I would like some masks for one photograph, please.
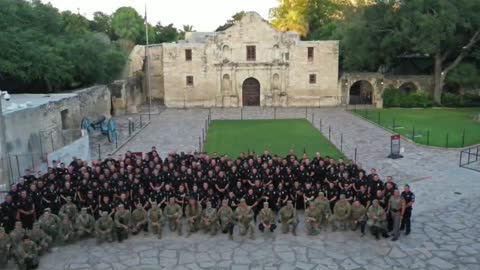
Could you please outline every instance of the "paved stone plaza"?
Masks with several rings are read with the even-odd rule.
[[[369,235],[361,238],[359,232],[338,232],[324,231],[319,236],[309,237],[305,235],[303,222],[299,226],[298,237],[278,233],[266,236],[256,233],[256,240],[241,239],[235,231],[235,241],[230,241],[227,236],[221,234],[212,238],[201,233],[194,234],[188,238],[171,235],[165,226],[165,237],[161,240],[145,235],[133,237],[122,243],[107,243],[97,246],[93,239],[58,248],[54,251],[42,257],[39,269],[347,269],[426,269],[430,270],[445,269],[480,269],[480,200],[476,199],[480,191],[480,173],[458,168],[459,150],[445,150],[419,146],[403,140],[402,145],[405,149],[404,158],[399,160],[387,160],[390,144],[390,133],[349,113],[342,108],[330,109],[308,109],[307,113],[309,120],[314,113],[314,125],[318,128],[322,119],[322,132],[328,136],[328,126],[331,126],[332,141],[340,148],[340,134],[343,133],[343,150],[351,159],[357,147],[357,159],[367,171],[372,167],[377,168],[381,176],[393,175],[396,182],[401,184],[410,183],[416,198],[412,220],[412,233],[406,237],[402,235],[399,241],[392,243],[389,239],[376,241]],[[209,111],[204,109],[180,110],[168,109],[152,117],[152,123],[118,151],[148,151],[152,145],[158,146],[161,155],[174,150],[185,151],[198,150],[198,140]],[[240,109],[211,109],[212,119],[235,119],[282,118],[305,118],[305,109],[275,109],[247,108],[241,113]]]

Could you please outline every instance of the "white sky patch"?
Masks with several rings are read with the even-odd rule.
[[[50,2],[55,7],[62,11],[69,10],[73,12],[78,12],[92,20],[94,12],[100,11],[111,15],[117,8],[124,6],[132,6],[144,17],[145,3],[147,4],[148,22],[154,25],[159,21],[164,25],[172,23],[178,28],[182,28],[183,25],[194,25],[194,30],[201,31],[214,31],[218,26],[223,24],[234,14],[239,11],[257,11],[264,19],[269,19],[269,12],[272,7],[278,6],[278,0],[68,0],[41,0],[46,3]]]

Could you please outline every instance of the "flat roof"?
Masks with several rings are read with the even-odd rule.
[[[1,99],[2,105],[2,113],[6,115],[7,114],[19,111],[26,109],[38,107],[42,105],[46,104],[77,96],[77,94],[73,93],[65,93],[63,94],[11,94],[11,97],[9,101],[4,100],[3,98]]]

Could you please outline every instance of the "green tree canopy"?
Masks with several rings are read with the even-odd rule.
[[[141,38],[142,30],[144,27],[144,20],[137,12],[134,8],[130,7],[122,7],[117,9],[112,16],[112,28],[114,32],[119,38],[129,40],[134,42]]]
[[[225,24],[218,27],[215,31],[217,32],[219,31],[223,31],[233,26],[236,21],[240,21],[244,16],[246,14],[245,11],[242,11],[235,13]]]

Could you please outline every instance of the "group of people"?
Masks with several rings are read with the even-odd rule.
[[[69,165],[55,161],[46,173],[38,172],[36,176],[29,170],[11,188],[0,207],[0,252],[12,256],[1,256],[0,267],[6,264],[9,257],[13,258],[21,268],[31,268],[38,265],[38,256],[56,243],[68,243],[82,238],[96,237],[98,242],[118,240],[122,241],[132,234],[151,232],[161,238],[164,224],[182,236],[182,229],[186,224],[187,236],[201,230],[212,235],[223,232],[233,239],[234,227],[238,225],[241,237],[247,234],[253,239],[257,225],[259,231],[273,233],[278,225],[283,233],[296,234],[300,217],[297,210],[304,210],[303,218],[307,235],[316,235],[331,225],[333,230],[360,230],[363,237],[367,226],[375,238],[389,237],[389,232],[393,233],[392,241],[398,240],[402,229],[407,236],[410,232],[410,219],[415,197],[406,184],[401,192],[391,176],[382,181],[374,168],[367,174],[360,163],[324,157],[318,152],[312,159],[305,154],[297,156],[292,149],[287,156],[273,156],[266,150],[258,156],[255,152],[241,154],[235,159],[215,153],[211,156],[204,153],[172,153],[162,160],[155,147],[142,157],[129,152],[116,158],[111,156],[104,160],[94,160],[91,165],[75,157]]]

